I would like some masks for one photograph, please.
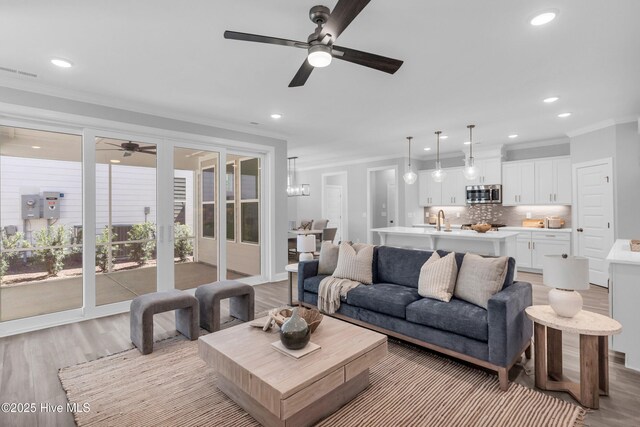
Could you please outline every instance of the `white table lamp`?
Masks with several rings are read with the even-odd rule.
[[[583,300],[577,290],[585,290],[589,289],[589,263],[588,259],[584,257],[570,256],[564,254],[562,255],[545,255],[543,261],[543,283],[547,286],[554,288],[549,293],[548,297],[550,305],[557,315],[570,318],[574,316],[582,310]]]
[[[313,260],[313,253],[316,248],[315,235],[311,234],[305,235],[297,235],[297,250],[300,254],[298,259],[301,261]]]

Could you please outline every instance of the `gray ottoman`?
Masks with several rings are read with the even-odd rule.
[[[227,280],[199,286],[196,290],[195,295],[199,303],[200,315],[200,326],[208,331],[213,332],[220,330],[220,300],[230,298],[230,315],[244,321],[249,321],[254,319],[254,290],[251,286],[232,280]]]
[[[153,350],[153,315],[159,313],[175,310],[176,326],[177,331],[191,340],[198,340],[199,332],[198,322],[199,316],[198,302],[195,297],[183,291],[177,290],[158,292],[138,296],[132,300],[130,308],[130,335],[132,343],[139,349],[142,354],[150,354]]]

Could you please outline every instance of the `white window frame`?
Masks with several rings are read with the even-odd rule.
[[[238,160],[238,168],[239,172],[238,174],[239,180],[238,193],[236,197],[238,203],[237,216],[239,220],[237,228],[239,231],[239,238],[237,239],[238,243],[247,245],[258,246],[262,240],[261,227],[262,216],[260,194],[261,196],[262,176],[261,171],[262,159],[256,156],[251,157],[243,157]],[[258,159],[258,187],[256,193],[259,197],[256,199],[249,199],[243,200],[241,195],[242,195],[242,161],[254,160],[252,159]],[[258,212],[259,216],[258,223],[258,242],[247,242],[242,239],[242,208],[244,203],[258,203]]]

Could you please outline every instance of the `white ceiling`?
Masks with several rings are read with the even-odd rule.
[[[222,36],[225,29],[303,40],[314,30],[307,11],[319,0],[239,0],[181,2],[165,0],[36,1],[2,0],[0,4],[0,65],[39,74],[37,79],[0,72],[0,84],[149,112],[216,123],[288,139],[290,154],[300,156],[299,165],[325,160],[406,154],[405,136],[414,135],[414,152],[435,144],[434,131],[441,129],[451,137],[442,143],[442,151],[461,151],[467,136],[466,124],[477,124],[473,139],[487,145],[557,138],[603,120],[637,117],[640,112],[640,0],[457,0],[373,0],[337,40],[339,45],[405,60],[403,67],[393,76],[337,60],[327,68],[315,69],[304,88],[286,87],[306,56],[301,49],[227,40]],[[536,12],[549,8],[559,9],[559,18],[544,27],[533,27],[527,22]],[[70,59],[76,65],[67,71],[50,65],[49,58],[56,56]],[[542,99],[553,94],[562,98],[554,104],[543,104]],[[564,111],[574,112],[570,118],[560,119],[555,116]],[[285,116],[277,122],[268,116],[277,111]],[[521,136],[513,141],[506,138],[511,132]],[[332,9],[336,0],[323,2]]]

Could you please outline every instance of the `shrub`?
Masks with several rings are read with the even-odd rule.
[[[44,263],[48,274],[55,276],[64,268],[64,260],[67,255],[68,249],[63,248],[48,248],[38,249],[38,247],[49,247],[68,246],[70,243],[70,236],[68,231],[65,226],[61,225],[56,227],[51,227],[39,230],[34,233],[36,244],[36,248],[34,251],[35,258]]]
[[[193,251],[193,244],[191,240],[192,232],[191,227],[185,224],[176,223],[174,227],[174,256],[179,258],[181,262],[187,261],[188,256],[192,255]]]
[[[1,250],[26,248],[30,245],[28,243],[24,238],[24,233],[19,232],[11,236],[8,236],[3,228],[0,233]],[[6,273],[9,267],[11,260],[20,256],[20,252],[2,252],[0,255],[0,281]]]
[[[156,246],[155,237],[155,224],[150,222],[147,222],[139,224],[134,224],[128,234],[129,240],[150,240],[146,242],[127,243],[125,247],[129,250],[128,254],[131,260],[135,262],[140,266],[145,264],[147,261],[151,259]]]
[[[95,256],[96,264],[101,272],[107,272],[114,266],[114,252],[117,248],[117,245],[113,245],[107,244],[114,241],[115,236],[112,229],[111,237],[109,237],[109,230],[107,225],[105,227],[100,235],[96,237],[96,251]],[[109,251],[111,251],[111,256],[109,259]]]

